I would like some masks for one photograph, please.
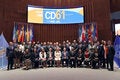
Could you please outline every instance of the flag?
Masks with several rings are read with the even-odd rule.
[[[116,68],[120,68],[120,37],[117,35],[114,42],[115,55],[114,58],[114,67]]]
[[[22,27],[18,26],[17,32],[18,38],[17,36],[18,42],[20,42],[21,36],[21,28]]]
[[[82,41],[86,40],[85,39],[85,32],[86,34],[85,30],[85,26],[82,26]]]
[[[80,26],[78,32],[80,42],[81,40],[82,42],[82,26]]]
[[[33,28],[34,27],[30,26],[30,41],[33,41]]]
[[[86,39],[84,40],[88,41],[89,39],[90,30],[89,29],[89,25],[87,23],[86,28],[86,32],[85,37]]]
[[[96,38],[98,41],[98,30],[97,25],[95,25],[96,27]]]
[[[96,36],[96,26],[93,24],[92,23],[93,29],[92,35],[93,41]]]
[[[21,37],[20,42],[24,42],[24,25],[22,25],[21,32]]]
[[[9,46],[2,32],[0,39],[0,68],[3,69],[7,67],[7,63],[6,54],[6,48]]]
[[[93,40],[97,40],[98,37],[97,28],[96,24],[93,24],[93,29],[92,36]]]
[[[88,41],[92,41],[92,34],[91,29],[91,25],[89,25],[88,34]]]
[[[26,43],[27,39],[27,26],[25,24],[24,29],[24,40]]]
[[[27,41],[30,41],[30,30],[28,26],[27,27],[27,32],[26,33]]]
[[[13,41],[16,40],[16,29],[14,25],[13,34]]]
[[[91,41],[93,41],[95,36],[94,29],[95,31],[94,24],[92,22],[91,27],[91,34],[92,32],[91,37]]]

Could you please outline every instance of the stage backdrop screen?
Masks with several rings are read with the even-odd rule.
[[[80,23],[84,23],[84,7],[73,8],[69,8],[65,9],[67,8],[63,9],[65,8],[61,9],[48,8],[44,8],[39,6],[28,5],[28,23],[33,23],[48,24],[69,24]]]
[[[119,24],[115,24],[115,35],[120,35],[120,22]]]

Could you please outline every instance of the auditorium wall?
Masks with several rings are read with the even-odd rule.
[[[108,0],[0,0],[0,33],[3,32],[8,42],[12,40],[12,33],[14,25],[14,22],[22,22],[26,23],[27,21],[27,5],[33,5],[49,7],[61,8],[64,7],[75,7],[84,6],[85,10],[85,23],[96,22],[98,27],[98,34],[99,40],[111,40],[112,38],[110,19],[110,1]],[[69,40],[71,41],[78,38],[78,31],[79,25],[77,24],[73,24],[55,25],[51,24],[51,25],[38,24],[34,24],[34,40],[37,41],[53,41],[51,42],[58,41]]]

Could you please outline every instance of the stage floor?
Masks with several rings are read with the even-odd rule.
[[[105,69],[97,69],[81,68],[42,68],[44,69],[39,68],[39,69],[23,70],[19,69],[8,71],[4,70],[0,70],[0,80],[120,80],[120,70],[110,71],[109,71]]]

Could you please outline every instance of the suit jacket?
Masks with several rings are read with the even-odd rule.
[[[76,59],[76,53],[73,51],[74,52],[70,51],[69,54],[69,58],[71,59],[73,59],[71,58]]]
[[[81,58],[82,62],[84,59],[84,53],[79,54],[78,52],[77,55],[77,59],[80,58]]]
[[[24,60],[28,59],[31,60],[31,54],[29,53],[25,53],[24,56]]]
[[[113,59],[115,54],[115,50],[114,50],[113,46],[108,46],[108,54],[107,56],[109,59]]]
[[[6,57],[10,58],[14,58],[14,47],[13,46],[9,46],[6,51]]]
[[[62,58],[63,60],[65,56],[67,60],[69,56],[68,50],[67,52],[66,50],[66,55],[64,54],[64,50],[62,53]]]
[[[39,61],[39,54],[34,52],[31,54],[31,59],[34,63],[34,61]]]
[[[98,56],[101,61],[104,57],[104,49],[102,45],[100,45],[96,47],[99,47],[97,48],[98,50]]]

